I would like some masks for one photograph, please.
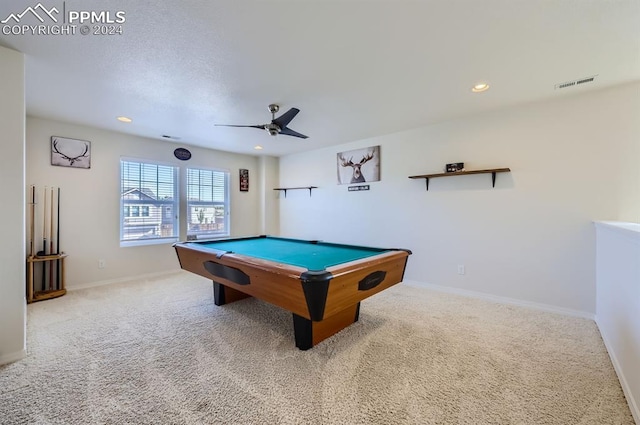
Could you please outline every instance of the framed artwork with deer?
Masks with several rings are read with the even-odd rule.
[[[379,181],[380,179],[380,145],[367,148],[343,152],[337,154],[337,168],[338,184],[353,184],[357,183]]]
[[[51,139],[51,165],[90,169],[91,160],[91,143],[88,141],[52,136]]]

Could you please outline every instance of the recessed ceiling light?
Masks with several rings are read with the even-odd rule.
[[[257,145],[253,148],[256,150],[261,150],[264,148],[262,147],[263,146]]]
[[[483,92],[489,89],[489,84],[485,83],[479,83],[475,85],[474,85],[471,90],[476,93],[481,92]]]
[[[129,118],[124,116],[121,116],[117,117],[117,121],[118,120],[125,123],[131,123],[132,121],[133,120]]]

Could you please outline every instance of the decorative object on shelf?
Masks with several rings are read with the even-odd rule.
[[[29,227],[29,253],[27,259],[27,303],[63,296],[66,292],[64,284],[64,259],[67,255],[60,251],[60,188],[57,188],[57,201],[54,197],[56,191],[53,187],[49,188],[45,186],[43,194],[43,216],[42,239],[42,250],[36,252],[35,244],[36,239],[35,235],[36,207],[36,186],[30,186],[29,203],[30,220]],[[39,272],[39,284],[35,284],[35,274]],[[41,264],[40,270],[35,270],[35,264]]]
[[[495,187],[496,174],[499,173],[509,172],[512,171],[508,168],[498,168],[494,169],[476,170],[466,171],[462,171],[450,173],[450,172],[430,174],[423,175],[409,176],[409,178],[414,179],[418,179],[422,178],[425,179],[426,186],[426,190],[430,189],[429,188],[429,178],[443,177],[464,175],[477,174],[485,174],[489,173],[492,174],[492,187]]]
[[[348,189],[349,192],[354,191],[359,191],[370,190],[370,185],[359,185],[355,186],[349,186]]]
[[[460,162],[458,163],[452,163],[446,164],[445,170],[447,173],[464,171],[464,163]]]
[[[239,172],[239,190],[242,192],[248,192],[249,190],[249,170],[247,169],[240,169]]]
[[[286,199],[287,190],[291,190],[308,189],[309,191],[309,195],[311,196],[312,189],[316,189],[318,187],[314,186],[307,186],[305,187],[295,187],[279,188],[275,188],[272,190],[279,191],[283,191]]]
[[[91,142],[83,140],[73,139],[55,136],[51,136],[51,165],[69,167],[90,169],[91,153]]]
[[[174,156],[178,159],[184,161],[189,160],[192,156],[191,152],[187,149],[181,147],[174,150]]]
[[[343,152],[337,154],[337,166],[338,184],[348,184],[380,181],[380,145],[367,148]],[[367,167],[363,167],[366,163]],[[353,161],[356,157],[356,162]]]

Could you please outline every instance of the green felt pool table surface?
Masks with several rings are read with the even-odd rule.
[[[200,243],[200,247],[230,252],[262,259],[301,267],[311,270],[324,270],[329,267],[377,255],[389,251],[382,249],[301,240],[270,237],[263,237],[259,238],[252,238],[216,241]]]

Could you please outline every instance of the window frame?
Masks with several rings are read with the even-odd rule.
[[[211,167],[191,166],[193,167],[186,167],[185,174],[185,207],[186,215],[184,222],[187,240],[209,240],[229,237],[231,233],[230,228],[230,182],[231,178],[229,170]],[[212,183],[211,187],[213,192],[214,173],[219,173],[223,175],[223,201],[213,200],[210,201],[190,200],[190,189],[193,184],[190,184],[191,172],[195,171],[212,173]],[[195,205],[208,206],[216,206],[223,205],[224,211],[222,223],[223,227],[223,231],[219,232],[215,231],[193,233],[190,228],[192,215],[191,207]],[[198,187],[202,188],[203,185],[199,184]],[[201,193],[201,189],[198,192]]]
[[[139,246],[172,243],[178,242],[180,238],[180,167],[174,164],[148,159],[125,157],[120,157],[120,172],[119,177],[120,199],[119,241],[120,247]],[[137,164],[145,164],[157,167],[170,167],[172,171],[173,201],[160,200],[138,201],[136,206],[130,202],[129,215],[125,215],[125,208],[126,203],[123,197],[124,181],[126,180],[123,175],[125,162]],[[125,218],[135,218],[144,219],[150,216],[144,216],[140,213],[144,207],[142,203],[159,206],[160,212],[160,225],[161,227],[164,213],[164,208],[167,204],[172,205],[175,213],[172,219],[173,232],[172,236],[162,236],[136,239],[124,239],[125,233]],[[164,184],[157,179],[155,183],[157,187]],[[134,205],[138,213],[134,217]],[[142,181],[142,175],[139,180]]]

